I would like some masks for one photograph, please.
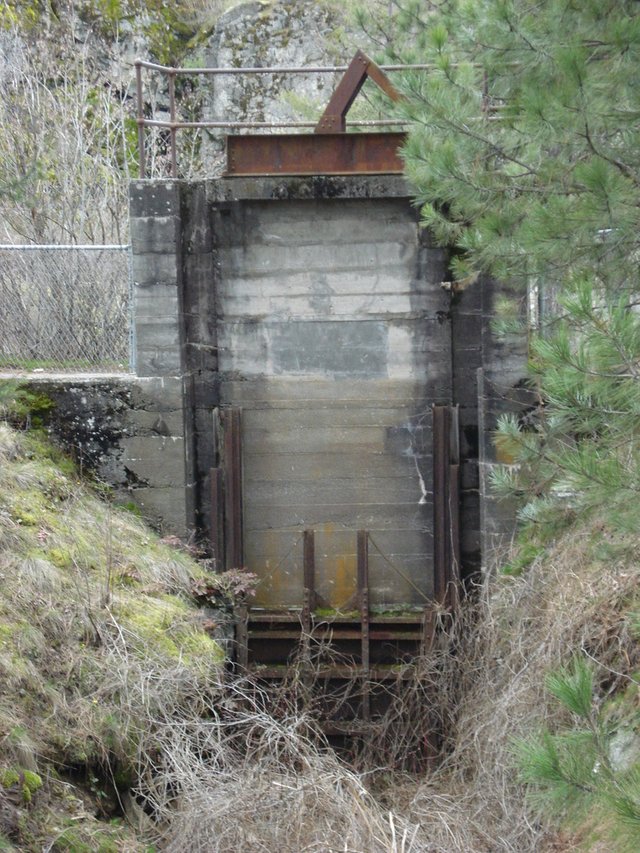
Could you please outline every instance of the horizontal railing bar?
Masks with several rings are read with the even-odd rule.
[[[248,121],[174,122],[157,119],[139,119],[138,123],[145,127],[155,127],[167,129],[191,129],[224,128],[315,128],[318,122],[270,122]],[[347,123],[352,127],[381,127],[407,125],[408,121],[398,120],[358,120]]]
[[[300,66],[277,66],[234,68],[190,68],[172,67],[137,59],[133,64],[139,67],[174,75],[211,75],[274,74],[340,73],[348,69],[349,65],[298,67]],[[433,70],[437,67],[433,64],[400,64],[398,65],[383,65],[379,66],[382,70],[391,72],[409,70]]]
[[[27,244],[0,244],[0,251],[11,250],[29,251],[30,250],[80,250],[87,251],[118,250],[124,251],[131,248],[129,244]]]

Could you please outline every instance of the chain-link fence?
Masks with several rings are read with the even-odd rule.
[[[105,370],[128,371],[130,359],[130,252],[128,246],[6,246],[0,246],[0,369]]]

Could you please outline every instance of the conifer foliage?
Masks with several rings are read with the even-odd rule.
[[[518,463],[498,471],[494,484],[501,493],[519,496],[527,535],[542,530],[544,544],[558,529],[558,521],[578,518],[584,531],[590,515],[599,521],[590,530],[607,530],[605,546],[625,546],[625,533],[640,529],[640,277],[640,2],[625,0],[397,0],[397,14],[377,29],[383,61],[430,64],[430,70],[403,74],[399,84],[406,97],[399,109],[411,123],[404,154],[407,172],[424,220],[443,244],[454,247],[453,273],[461,282],[473,282],[479,271],[522,286],[523,300],[540,293],[545,311],[531,342],[531,373],[542,402],[538,418],[526,422],[504,416],[496,439]],[[570,819],[584,831],[589,824],[617,850],[637,850],[640,843],[640,776],[637,752],[629,751],[629,764],[616,759],[616,737],[629,737],[634,750],[638,746],[637,674],[620,659],[630,692],[603,688],[607,667],[589,668],[579,659],[549,677],[546,688],[564,706],[566,729],[553,725],[519,744],[522,775],[546,812]],[[626,709],[625,724],[611,725],[607,714],[616,702]],[[637,596],[628,602],[629,612],[637,612]]]
[[[543,317],[542,333],[532,345],[533,374],[545,404],[545,415],[533,429],[504,418],[500,440],[509,444],[520,465],[497,476],[499,489],[522,494],[524,518],[541,521],[563,512],[602,511],[621,526],[635,526],[640,474],[640,455],[637,444],[640,366],[639,264],[640,216],[640,4],[632,0],[449,0],[399,0],[396,15],[380,34],[386,61],[431,63],[431,70],[406,73],[399,82],[407,99],[400,109],[412,124],[404,154],[408,178],[415,189],[423,220],[442,242],[455,247],[454,274],[463,280],[481,271],[523,286],[523,295],[534,286],[555,309]]]
[[[519,742],[517,746],[524,781],[534,783],[533,796],[540,800],[543,807],[563,816],[570,803],[573,821],[585,827],[601,822],[607,826],[607,835],[617,851],[636,852],[640,831],[640,803],[638,799],[640,784],[640,769],[619,746],[631,743],[629,730],[616,731],[602,710],[593,705],[594,679],[593,668],[579,657],[568,666],[548,675],[546,688],[571,715],[573,725],[553,734],[548,732]]]
[[[396,23],[404,36],[395,36],[389,59],[433,63],[432,70],[404,75],[405,113],[414,123],[405,152],[407,173],[417,193],[424,218],[444,240],[467,251],[467,261],[506,278],[540,276],[558,281],[582,272],[597,274],[608,284],[623,285],[635,277],[639,232],[640,142],[640,9],[634,0],[553,0],[543,3],[526,0],[448,0],[437,3],[407,0]]]

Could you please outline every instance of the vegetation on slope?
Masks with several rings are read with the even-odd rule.
[[[495,485],[502,493],[520,499],[523,529],[519,552],[508,567],[514,592],[524,596],[529,584],[538,586],[541,597],[517,598],[503,611],[510,595],[504,585],[496,590],[472,635],[482,654],[467,661],[466,673],[488,666],[486,642],[499,658],[460,699],[463,720],[473,733],[474,744],[484,744],[482,711],[491,697],[497,710],[504,699],[511,714],[495,732],[499,754],[510,735],[519,734],[524,777],[549,814],[579,826],[586,845],[588,824],[595,822],[612,849],[638,849],[640,834],[640,793],[637,640],[638,587],[637,548],[640,445],[638,441],[640,346],[638,304],[639,160],[637,67],[640,56],[640,10],[632,0],[606,2],[455,0],[397,0],[391,20],[363,19],[382,45],[382,60],[429,63],[431,71],[403,74],[398,83],[406,96],[398,111],[412,123],[404,152],[407,175],[414,186],[423,221],[454,254],[452,268],[461,288],[471,286],[481,272],[521,285],[521,303],[529,306],[540,296],[544,309],[537,335],[532,334],[532,383],[542,403],[532,418],[503,418],[496,439],[518,464],[496,472]],[[502,833],[499,849],[538,849],[525,812],[521,812],[521,837]],[[519,708],[513,701],[530,678],[538,694],[548,685],[548,700]],[[633,744],[627,766],[615,759],[617,736]],[[508,331],[518,311],[506,304],[495,333]],[[519,811],[515,797],[505,796],[510,809],[498,809],[513,830],[508,811]],[[465,737],[454,746],[454,765],[470,768],[459,748]],[[476,751],[477,767],[499,768],[494,761]],[[527,739],[519,718],[541,730]],[[475,702],[476,716],[464,716],[468,699]],[[493,787],[502,788],[494,772]]]
[[[215,684],[223,655],[220,646],[202,629],[203,615],[190,595],[193,580],[204,572],[190,557],[163,543],[129,512],[112,507],[79,481],[73,467],[34,433],[18,433],[0,424],[0,740],[0,838],[20,849],[85,850],[123,850],[133,841],[121,825],[96,821],[96,816],[123,815],[139,771],[140,751],[157,714],[188,701],[207,684]]]
[[[637,564],[638,534],[623,533],[599,519],[576,524],[544,543],[527,529],[508,571],[486,582],[477,600],[468,602],[453,637],[452,656],[442,678],[450,706],[448,752],[440,768],[416,792],[407,816],[430,828],[438,850],[477,851],[636,850],[640,839],[640,654],[638,623],[640,612],[640,572]],[[576,672],[587,673],[579,684],[581,704],[570,703]]]
[[[192,593],[214,597],[215,580],[187,555],[162,541],[132,514],[112,505],[79,479],[72,465],[51,448],[37,431],[18,432],[0,423],[0,849],[69,851],[186,850],[201,851],[283,851],[356,849],[366,851],[393,849],[393,836],[408,839],[418,831],[376,801],[361,776],[346,767],[323,742],[314,713],[302,700],[303,680],[295,678],[280,695],[268,695],[241,678],[223,677],[221,648],[209,634],[220,614],[196,608]],[[229,594],[222,577],[221,596]]]
[[[562,291],[563,312],[534,346],[534,374],[546,411],[536,424],[503,422],[500,438],[519,459],[521,466],[504,472],[498,486],[523,498],[523,538],[504,575],[487,581],[440,649],[420,663],[406,693],[410,714],[395,706],[375,738],[394,749],[362,755],[357,774],[324,749],[300,683],[289,695],[269,699],[237,680],[220,689],[215,646],[198,628],[199,615],[189,603],[189,579],[199,568],[163,546],[140,523],[97,500],[29,436],[2,429],[0,487],[0,765],[0,817],[5,844],[27,849],[139,849],[145,842],[173,850],[255,851],[344,850],[435,851],[634,850],[640,847],[638,527],[638,371],[640,349],[637,317],[638,55],[640,14],[633,3],[450,2],[404,2],[398,19],[384,19],[381,41],[394,44],[391,60],[434,61],[433,74],[406,78],[407,113],[415,123],[407,148],[408,173],[418,189],[426,223],[458,248],[456,273],[465,283],[479,270],[535,282],[549,293]],[[397,774],[395,757],[415,747],[413,717],[427,704],[446,734],[441,765],[424,779]],[[19,211],[26,239],[87,233],[52,207],[41,230],[40,206],[25,203]],[[6,194],[30,201],[30,177],[47,187],[49,161],[24,148],[22,180]],[[91,115],[83,114],[66,127],[93,127]],[[108,825],[102,817],[127,814],[128,824]],[[46,153],[49,137],[44,133],[33,151]],[[66,188],[57,195],[67,201],[81,197]]]
[[[323,745],[313,704],[306,703],[308,685],[293,672],[285,691],[270,697],[238,678],[220,685],[220,649],[201,627],[212,616],[194,609],[190,591],[204,573],[189,557],[162,542],[131,514],[111,506],[78,480],[73,468],[36,435],[0,427],[0,834],[6,850],[130,850],[257,851],[343,850],[378,851],[517,851],[554,849],[614,837],[613,850],[633,849],[638,827],[609,807],[638,804],[633,782],[638,764],[640,600],[636,559],[639,537],[594,522],[564,533],[553,546],[536,541],[533,564],[494,580],[467,609],[441,647],[420,662],[401,704],[394,704],[376,735],[376,742],[359,755],[357,773]],[[589,779],[576,779],[571,802],[590,815],[559,836],[554,830],[553,812],[526,797],[526,779],[518,777],[517,744],[528,750],[563,737],[586,739],[595,723],[612,772],[605,787],[585,790],[608,775],[589,768]],[[593,664],[593,689],[586,714],[579,721],[543,686],[561,665],[569,666],[577,649]],[[415,751],[415,716],[427,711],[445,732],[442,764],[425,776],[397,772],[403,747]]]

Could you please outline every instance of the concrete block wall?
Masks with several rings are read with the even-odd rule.
[[[303,528],[316,528],[320,595],[335,606],[345,603],[354,589],[355,529],[368,528],[384,555],[371,554],[371,573],[380,606],[415,602],[431,590],[432,508],[431,405],[455,403],[460,407],[462,466],[462,568],[469,574],[513,524],[513,510],[493,504],[487,484],[494,458],[490,436],[498,413],[519,395],[526,357],[526,341],[500,342],[490,329],[497,294],[509,291],[485,279],[454,295],[440,286],[447,277],[447,256],[419,226],[406,183],[399,177],[317,178],[218,179],[197,184],[174,181],[135,181],[131,187],[132,242],[134,249],[136,368],[142,380],[182,389],[182,412],[174,411],[173,442],[155,442],[157,481],[175,508],[166,510],[188,530],[207,538],[210,526],[210,468],[216,464],[213,410],[220,405],[243,408],[245,551],[249,567],[266,575],[265,595],[285,603],[300,603],[302,545],[297,541]],[[401,575],[389,567],[397,562]]]
[[[425,245],[413,211],[404,198],[383,196],[368,198],[261,200],[240,200],[219,211],[216,233],[220,271],[217,296],[220,402],[243,409],[245,551],[248,565],[266,579],[259,591],[264,603],[299,604],[302,598],[301,532],[309,527],[316,530],[318,594],[331,606],[344,606],[355,593],[356,530],[366,528],[382,553],[370,549],[371,601],[380,606],[420,603],[419,589],[427,596],[432,593],[433,501],[431,486],[431,402],[450,402],[450,327],[445,318],[449,298],[436,284],[443,275],[443,252]]]
[[[92,473],[100,480],[113,486],[117,501],[137,505],[146,519],[163,532],[187,538],[190,533],[186,511],[184,465],[185,454],[183,389],[180,377],[157,377],[71,375],[43,376],[26,379],[23,386],[52,400],[56,404],[47,414],[47,429],[52,437],[72,455],[81,469]]]
[[[141,482],[147,484],[148,494],[144,495],[136,488],[131,495],[149,517],[185,537],[192,536],[195,526],[195,473],[193,463],[193,418],[188,377],[186,369],[183,270],[183,237],[185,229],[182,202],[183,187],[176,181],[132,182],[130,189],[130,214],[133,286],[133,365],[139,381],[154,401],[155,409],[171,406],[173,425],[169,435],[145,437],[146,441],[137,440],[131,452],[136,454],[135,465],[145,469]]]
[[[49,428],[84,464],[114,486],[119,499],[135,501],[149,520],[164,531],[207,541],[210,534],[210,469],[219,463],[213,412],[221,405],[243,409],[245,552],[248,567],[265,575],[264,601],[299,605],[301,592],[302,529],[316,529],[319,593],[329,605],[345,605],[354,591],[356,529],[368,528],[377,547],[370,548],[373,602],[381,607],[422,602],[431,592],[433,535],[432,404],[456,404],[460,413],[462,570],[466,574],[493,567],[514,532],[514,506],[494,499],[489,481],[495,465],[510,461],[498,458],[491,438],[500,414],[532,404],[524,383],[527,336],[497,337],[492,324],[497,301],[510,300],[524,314],[525,295],[484,277],[453,295],[440,285],[447,280],[447,256],[419,226],[406,184],[398,177],[221,179],[193,184],[176,181],[134,181],[131,187],[136,377],[43,377],[35,382],[58,403]]]

